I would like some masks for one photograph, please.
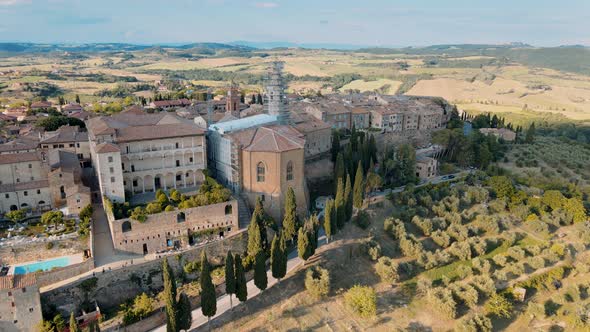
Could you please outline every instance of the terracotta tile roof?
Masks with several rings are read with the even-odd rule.
[[[154,101],[153,104],[157,107],[168,107],[183,106],[187,106],[191,104],[191,102],[187,99],[179,99],[177,100],[168,100]]]
[[[294,126],[295,129],[303,134],[305,134],[311,132],[328,129],[332,130],[331,129],[331,125],[328,124],[320,120],[307,120],[309,121],[302,122]]]
[[[0,192],[4,193],[7,192],[12,192],[26,190],[38,189],[45,188],[49,187],[49,182],[45,179],[43,180],[32,181],[26,182],[21,182],[13,184],[6,184],[0,185]]]
[[[36,140],[31,139],[19,138],[19,139],[8,142],[0,145],[0,154],[4,152],[13,152],[25,150],[32,150],[37,148],[39,142]]]
[[[102,143],[98,145],[97,144],[96,152],[99,153],[110,153],[119,152],[120,150],[118,146],[114,144],[110,143]]]
[[[30,274],[18,275],[12,275],[0,277],[0,289],[15,289],[27,287],[31,286],[36,284],[36,278],[35,274],[31,273]]]
[[[61,126],[57,131],[53,132],[47,132],[43,138],[40,143],[56,143],[77,142],[81,142],[88,141],[88,133],[80,131],[79,126]]]
[[[83,108],[80,104],[76,103],[69,103],[69,104],[62,106],[62,110],[65,111],[70,111],[83,110]]]
[[[4,154],[0,155],[0,164],[8,164],[24,162],[37,161],[41,160],[39,153],[35,152],[23,152],[21,153],[14,153]]]
[[[133,105],[128,107],[122,112],[128,113],[139,114],[143,114],[145,113],[142,107],[138,105]]]
[[[229,135],[233,140],[242,145],[244,151],[259,152],[281,152],[304,148],[305,142],[302,134],[290,126],[278,125],[273,126],[265,126],[237,132]]]
[[[52,103],[50,102],[45,101],[41,101],[39,102],[35,102],[31,104],[31,108],[47,108],[52,107]]]
[[[17,117],[0,113],[0,120],[3,121],[16,121],[16,119]]]
[[[99,135],[113,135],[114,142],[125,142],[143,140],[200,135],[204,135],[204,130],[189,120],[184,119],[174,114],[165,112],[149,114],[147,113],[138,114],[131,112],[124,112],[108,117],[100,117],[91,119],[87,121],[87,125],[91,139]]]
[[[363,108],[355,107],[354,109],[353,107],[352,113],[357,114],[366,114],[370,113],[370,110],[365,108]]]

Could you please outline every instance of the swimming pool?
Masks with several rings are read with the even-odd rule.
[[[57,267],[62,267],[70,265],[70,257],[65,256],[54,259],[38,262],[28,264],[14,267],[14,274],[25,274],[34,272],[39,271],[47,271]]]

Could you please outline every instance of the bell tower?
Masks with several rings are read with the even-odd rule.
[[[279,124],[286,124],[290,123],[290,114],[288,109],[287,100],[285,93],[285,88],[283,76],[283,72],[284,62],[276,61],[270,63],[265,82],[264,106],[266,113],[277,117]]]
[[[237,118],[240,118],[240,110],[241,96],[238,85],[236,83],[232,82],[227,94],[226,101],[226,112]]]

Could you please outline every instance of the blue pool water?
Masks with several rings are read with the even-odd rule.
[[[69,257],[62,257],[54,259],[19,266],[16,266],[14,270],[14,274],[25,274],[34,272],[39,271],[47,271],[53,268],[58,267],[62,267],[70,265],[70,261]]]

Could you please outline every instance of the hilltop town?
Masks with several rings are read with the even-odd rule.
[[[8,92],[27,101],[2,104],[0,120],[0,331],[71,331],[75,328],[106,331],[194,330],[300,330],[328,328],[334,330],[449,330],[482,331],[560,326],[565,330],[588,328],[588,251],[588,197],[590,190],[588,131],[585,127],[513,122],[501,115],[462,109],[442,97],[390,93],[389,89],[293,90],[283,60],[267,59],[259,89],[230,78],[214,89],[182,80],[154,80],[148,90],[106,102],[83,102],[79,95],[43,94],[44,83],[13,82]],[[75,74],[56,69],[49,74],[68,77]],[[12,70],[1,75],[21,75]]]

